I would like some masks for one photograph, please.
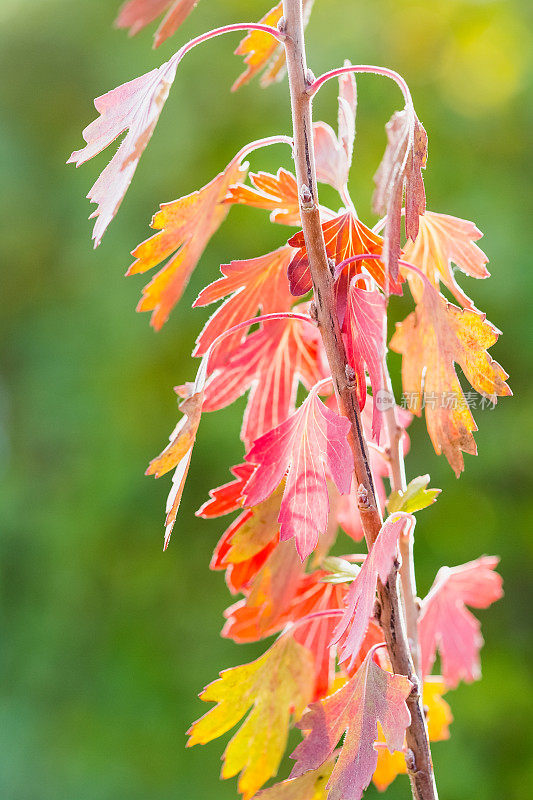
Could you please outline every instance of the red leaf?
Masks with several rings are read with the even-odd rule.
[[[382,251],[383,240],[360,221],[347,212],[322,224],[325,241],[327,256],[337,264],[354,255],[369,253],[380,255]],[[306,294],[312,287],[308,258],[303,233],[301,230],[288,240],[290,246],[298,249],[291,262],[288,269],[288,274],[291,293],[296,296]],[[377,259],[370,259],[361,262],[356,266],[359,273],[364,266],[381,287],[385,289],[386,279],[383,263]],[[400,279],[398,283],[390,283],[389,290],[401,294]]]
[[[247,206],[272,211],[270,218],[272,222],[289,225],[300,225],[300,216],[297,184],[294,174],[280,167],[276,175],[264,172],[252,173],[249,176],[254,188],[238,183],[229,187],[225,202],[231,204],[242,204]]]
[[[225,615],[228,620],[223,631],[223,635],[238,642],[248,642],[269,636],[284,628],[287,624],[297,623],[292,633],[293,638],[308,649],[313,655],[315,667],[315,686],[313,698],[317,699],[326,695],[332,682],[334,669],[334,650],[330,648],[330,640],[337,621],[334,615],[314,618],[302,623],[303,618],[311,614],[322,611],[342,609],[347,591],[346,584],[334,584],[321,582],[326,572],[318,570],[310,574],[302,574],[295,592],[284,606],[278,606],[277,613],[267,621],[261,608],[253,605],[248,598],[228,608]],[[278,560],[281,568],[284,563]]]
[[[501,576],[493,571],[500,560],[496,557],[484,557],[454,568],[444,567],[439,570],[431,590],[423,601],[419,621],[419,634],[421,650],[422,671],[424,676],[430,673],[435,659],[437,648],[440,652],[443,678],[447,686],[453,688],[462,680],[470,682],[481,677],[479,654],[483,641],[478,620],[467,610],[466,605],[478,608],[485,608],[503,596]]]
[[[236,350],[225,366],[213,375],[206,387],[204,411],[213,411],[229,405],[250,388],[251,390],[244,418],[241,436],[247,445],[285,420],[294,408],[298,379],[309,389],[324,376],[320,356],[320,337],[317,331],[299,321],[285,320],[270,321],[249,336]]]
[[[379,534],[364,562],[358,575],[352,584],[348,594],[345,612],[334,634],[333,644],[339,642],[345,633],[347,635],[340,648],[339,659],[341,663],[350,659],[350,667],[359,652],[369,621],[373,614],[378,579],[385,584],[397,554],[399,537],[407,526],[414,525],[414,518],[410,515],[394,516],[388,518],[383,525]]]
[[[196,513],[196,516],[204,518],[214,518],[234,511],[242,507],[242,494],[245,486],[254,471],[253,465],[247,464],[241,464],[230,468],[236,479],[228,483],[209,491],[210,500],[206,501]]]
[[[265,314],[289,310],[293,299],[289,291],[286,272],[293,250],[285,245],[274,252],[252,259],[232,262],[220,267],[224,277],[206,287],[200,294],[193,306],[205,306],[230,294],[229,299],[224,302],[209,320],[198,338],[194,355],[199,356],[204,354],[216,337],[239,322],[254,317],[259,309]],[[216,348],[210,359],[210,370],[223,365],[242,342],[246,331],[241,331],[226,337]]]
[[[424,214],[426,203],[424,186],[421,171],[426,166],[427,150],[427,134],[413,111],[406,108],[392,116],[386,127],[388,142],[383,159],[374,179],[376,184],[373,202],[375,212],[387,215],[383,253],[391,281],[396,281],[398,274],[398,262],[400,255],[402,201],[405,193],[405,224],[407,237],[414,240],[419,231],[419,216]]]
[[[160,231],[136,247],[132,254],[136,259],[127,271],[127,275],[143,273],[169,259],[163,267],[143,290],[143,296],[137,307],[137,311],[152,311],[151,324],[158,331],[166,321],[173,307],[179,300],[210,239],[228,215],[229,207],[222,202],[230,185],[245,174],[245,168],[235,159],[211,181],[199,190],[172,202],[162,204],[152,220],[151,227]]]
[[[367,395],[365,372],[365,363],[369,373],[373,394],[373,416],[372,433],[379,444],[381,422],[380,399],[379,393],[384,390],[383,365],[386,349],[386,304],[384,296],[378,291],[368,291],[357,286],[355,281],[352,281],[348,293],[347,307],[343,325],[346,336],[346,349],[348,360],[356,375],[356,389],[360,410],[364,408]]]
[[[381,724],[390,751],[401,750],[403,746],[405,731],[410,722],[410,715],[405,701],[412,688],[411,682],[404,676],[392,674],[380,668],[373,660],[373,651],[371,650],[356,675],[334,694],[317,703],[313,703],[298,725],[307,735],[291,756],[297,761],[290,778],[296,778],[308,771],[319,767],[331,757],[342,734],[346,732],[343,746],[328,783],[328,800],[360,800],[364,790],[369,784],[377,764],[377,752],[374,748],[374,743],[378,737],[378,719]]]
[[[128,131],[119,148],[88,194],[88,199],[98,205],[91,217],[97,217],[93,233],[96,248],[99,244],[106,229],[117,212],[130,183],[140,158],[152,135],[174,79],[178,61],[171,59],[161,67],[124,84],[97,98],[93,103],[101,116],[84,129],[83,136],[87,144],[83,149],[73,152],[68,161],[79,166],[105,149],[121,134]]]
[[[199,0],[129,0],[121,8],[115,24],[119,28],[129,28],[129,35],[133,36],[168,10],[157,30],[154,37],[154,48],[158,47],[176,31],[196,5]]]
[[[280,537],[282,541],[295,537],[297,550],[303,560],[315,549],[320,533],[326,531],[329,505],[326,478],[328,469],[340,493],[347,493],[350,489],[353,467],[353,457],[347,438],[350,428],[349,421],[327,408],[313,390],[295,413],[275,428],[257,439],[246,457],[246,461],[258,465],[244,490],[245,505],[255,505],[268,497],[288,472],[279,518],[281,524]]]

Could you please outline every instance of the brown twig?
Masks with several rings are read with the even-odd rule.
[[[328,262],[319,214],[313,141],[309,76],[306,60],[303,29],[301,0],[283,0],[284,17],[280,28],[284,36],[291,101],[294,139],[294,156],[299,191],[302,226],[313,284],[317,319],[324,345],[340,410],[351,422],[350,442],[354,456],[354,471],[359,488],[358,497],[361,518],[367,544],[371,547],[380,531],[382,520],[376,496],[354,385],[349,380],[346,368],[348,364],[337,315],[334,294],[334,281]],[[407,638],[396,569],[385,584],[379,587],[381,621],[394,671],[411,678],[414,688],[407,701],[411,716],[411,723],[406,733],[407,747],[411,755],[406,761],[415,800],[437,800],[426,722],[422,706],[419,683],[415,672]]]
[[[414,538],[412,531],[407,530],[400,538],[400,543],[399,547],[401,556],[400,576],[402,589],[402,596],[405,615],[407,635],[415,672],[421,681],[420,668],[420,657],[418,633],[418,620],[419,610],[417,596],[413,551]],[[388,454],[390,473],[391,489],[395,492],[405,491],[407,485],[406,481],[403,450],[403,430],[398,422],[395,402],[391,403],[384,412],[385,422],[389,439]],[[394,399],[392,384],[385,360],[383,367],[386,387],[392,399]]]

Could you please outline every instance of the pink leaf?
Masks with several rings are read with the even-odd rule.
[[[196,5],[199,0],[129,0],[121,8],[115,24],[120,28],[129,28],[129,35],[133,36],[169,9],[157,30],[154,39],[154,48],[158,47],[176,31]]]
[[[385,522],[349,591],[344,614],[334,634],[333,644],[338,643],[345,634],[347,634],[340,648],[339,659],[341,663],[349,659],[351,667],[359,651],[370,619],[373,614],[378,577],[385,584],[397,554],[399,537],[407,527],[414,527],[414,516],[401,514],[389,517]]]
[[[329,504],[326,479],[328,469],[340,493],[349,493],[353,468],[353,457],[347,438],[350,428],[349,421],[327,408],[313,390],[297,411],[280,425],[257,439],[246,457],[246,461],[258,465],[244,491],[245,505],[255,505],[270,495],[288,471],[279,517],[281,541],[295,537],[297,550],[303,561],[317,546],[319,534],[326,530],[328,518]]]
[[[355,79],[352,73],[339,76],[338,136],[328,124],[318,121],[313,127],[317,180],[332,186],[339,191],[343,190],[347,183],[353,154],[353,145],[355,134],[355,118],[357,103],[357,95]],[[350,65],[350,61],[346,61],[345,66]]]
[[[90,217],[97,217],[93,233],[96,248],[104,233],[117,211],[131,181],[140,158],[152,135],[174,79],[178,62],[174,57],[159,68],[126,83],[97,98],[93,103],[101,116],[84,129],[83,136],[87,144],[83,149],[73,152],[67,163],[75,162],[77,166],[92,158],[106,148],[119,136],[128,131],[116,153],[90,190],[88,198],[98,206]]]
[[[212,376],[206,388],[204,410],[213,411],[227,406],[251,388],[241,435],[247,446],[261,435],[283,422],[294,409],[298,381],[301,380],[308,389],[323,377],[319,332],[307,325],[303,326],[301,322],[290,319],[270,322],[257,331],[248,336],[240,346],[236,348],[228,362]]]
[[[354,279],[349,288],[346,312],[344,322],[344,330],[346,334],[346,346],[348,359],[356,374],[356,389],[360,410],[364,408],[367,395],[365,372],[365,363],[369,373],[374,397],[372,431],[378,444],[381,425],[381,413],[379,407],[379,392],[384,390],[383,368],[386,346],[386,304],[384,296],[379,291],[368,291],[357,286]]]
[[[421,652],[422,669],[424,676],[430,673],[435,659],[437,648],[440,652],[443,678],[446,685],[453,688],[462,680],[469,682],[479,679],[481,674],[479,652],[483,642],[479,621],[467,610],[466,605],[478,608],[485,608],[503,596],[501,576],[493,571],[500,560],[496,557],[484,557],[454,568],[444,567],[439,570],[431,590],[423,601],[419,621],[419,633]]]
[[[360,800],[365,789],[369,784],[377,764],[378,755],[374,745],[378,735],[378,719],[381,724],[389,751],[402,750],[406,728],[410,722],[410,715],[405,701],[412,688],[411,682],[404,676],[392,674],[380,668],[373,660],[374,649],[371,649],[357,673],[337,692],[317,703],[313,703],[297,726],[309,734],[290,756],[297,761],[290,778],[297,778],[309,770],[318,768],[331,757],[342,735],[346,733],[343,746],[328,783],[328,800]]]

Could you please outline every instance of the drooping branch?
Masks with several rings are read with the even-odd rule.
[[[301,0],[283,0],[284,16],[280,28],[284,35],[291,101],[294,136],[295,162],[299,191],[302,225],[313,284],[317,319],[327,356],[340,411],[351,423],[350,443],[353,451],[361,519],[368,547],[372,546],[381,528],[382,519],[374,487],[355,389],[341,334],[334,297],[334,281],[327,258],[319,213],[313,145],[310,88],[315,80],[307,68],[304,41]],[[381,620],[393,669],[397,673],[405,675],[413,681],[414,688],[407,701],[411,716],[411,724],[407,731],[407,748],[406,761],[415,800],[433,800],[437,798],[426,723],[421,701],[420,686],[416,676],[408,644],[398,584],[397,574],[394,570],[386,584],[379,588]]]

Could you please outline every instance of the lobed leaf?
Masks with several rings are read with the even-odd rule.
[[[179,300],[210,239],[227,216],[229,209],[223,202],[229,186],[246,175],[246,167],[242,167],[238,159],[234,160],[210,182],[199,190],[172,202],[162,204],[152,219],[151,226],[159,232],[137,246],[132,254],[136,259],[128,269],[127,275],[143,273],[169,259],[163,267],[144,288],[142,298],[137,307],[137,311],[152,311],[151,324],[158,331],[166,321],[173,307]]]
[[[240,321],[253,318],[259,310],[264,314],[289,310],[293,300],[288,288],[286,272],[293,250],[289,247],[285,246],[254,259],[235,261],[221,267],[223,277],[208,286],[202,291],[193,306],[204,306],[231,294],[208,321],[197,340],[194,355],[199,356],[204,354],[212,343],[220,334]],[[226,337],[217,347],[210,359],[210,368],[223,367],[233,352],[242,344],[246,331],[241,331]]]
[[[488,355],[487,351],[497,340],[499,331],[486,320],[485,315],[469,310],[463,310],[445,300],[430,284],[426,282],[422,297],[414,312],[396,326],[396,331],[390,342],[391,349],[402,354],[402,375],[403,389],[412,412],[420,416],[424,405],[428,432],[437,454],[444,453],[457,477],[464,468],[462,452],[475,455],[477,451],[472,432],[477,429],[454,368],[454,363],[458,363],[474,389],[495,403],[498,396],[509,396],[511,391],[505,380],[508,376],[501,366]]]
[[[327,256],[338,264],[352,256],[367,253],[381,255],[383,240],[348,211],[322,224]],[[306,294],[312,287],[308,256],[303,234],[301,230],[289,239],[288,244],[297,249],[288,268],[288,275],[291,293],[296,296]],[[384,264],[378,259],[369,259],[361,262],[356,266],[359,273],[363,265],[381,288],[385,288],[387,281]],[[390,290],[401,294],[400,282],[390,284]],[[350,274],[348,268],[344,272]]]
[[[320,534],[327,528],[329,506],[326,468],[341,493],[349,493],[353,469],[353,457],[347,438],[350,428],[349,421],[327,408],[313,390],[298,410],[282,423],[256,440],[246,456],[246,461],[258,466],[244,489],[245,505],[255,505],[265,499],[277,486],[288,471],[279,518],[281,524],[280,537],[282,541],[295,537],[298,552],[303,561],[315,548]]]
[[[141,156],[151,137],[175,77],[178,60],[174,57],[160,67],[124,84],[97,98],[93,103],[101,116],[85,128],[82,135],[87,144],[83,149],[73,152],[68,161],[79,166],[105,149],[119,136],[127,130],[127,133],[115,154],[92,187],[87,196],[90,201],[97,204],[96,210],[92,213],[91,218],[97,217],[93,232],[95,247],[99,245],[102,237],[110,222],[116,214],[131,181]]]
[[[197,4],[199,0],[128,0],[121,8],[115,23],[118,28],[128,28],[130,37],[134,35],[167,11],[154,36],[154,48],[158,47],[177,30]]]
[[[414,527],[415,521],[413,517],[406,515],[396,516],[386,519],[381,529],[348,593],[345,611],[334,633],[332,644],[338,644],[344,636],[339,652],[339,662],[349,661],[348,668],[350,669],[358,654],[370,619],[373,615],[378,578],[383,584],[387,581],[397,555],[399,539],[407,530]]]
[[[324,376],[319,333],[309,325],[303,326],[300,320],[285,319],[270,322],[248,336],[234,352],[226,364],[212,375],[206,387],[204,410],[213,411],[227,406],[251,388],[240,437],[247,445],[284,421],[294,409],[297,388],[299,380],[309,389]]]
[[[452,261],[464,273],[470,277],[481,278],[489,277],[489,273],[485,266],[488,260],[487,255],[474,243],[483,235],[472,222],[448,215],[427,211],[420,217],[418,234],[414,241],[408,241],[404,249],[404,259],[419,267],[438,291],[441,282],[448,288],[460,305],[475,310],[472,300],[462,292],[455,279],[452,269]],[[408,272],[409,283],[416,301],[420,300],[423,289],[420,279]]]
[[[438,648],[440,652],[443,679],[446,686],[453,688],[462,680],[470,682],[481,677],[479,654],[483,641],[478,620],[467,610],[466,605],[478,608],[485,608],[503,596],[501,576],[494,572],[499,561],[497,557],[484,557],[454,568],[444,567],[439,570],[430,591],[422,603],[418,624],[421,653],[421,668],[424,675],[430,674]]]
[[[387,508],[389,513],[398,512],[403,512],[411,514],[427,507],[434,503],[441,491],[440,489],[427,489],[430,479],[430,475],[423,475],[415,478],[409,483],[404,491],[396,491],[391,493],[387,502]]]
[[[308,651],[289,636],[283,636],[256,661],[223,671],[218,679],[206,687],[200,696],[203,701],[214,701],[217,705],[189,728],[188,746],[207,743],[230,730],[248,713],[247,717],[226,748],[221,777],[228,778],[240,773],[238,787],[245,800],[249,800],[264,783],[277,772],[287,741],[291,710],[297,719],[302,713],[312,693],[312,659]]]
[[[309,770],[318,768],[330,759],[341,736],[346,733],[342,749],[327,785],[329,800],[360,800],[364,790],[368,785],[376,768],[378,755],[373,745],[378,736],[378,720],[381,724],[390,751],[402,749],[406,729],[410,721],[410,715],[405,701],[412,688],[411,682],[404,676],[391,674],[382,669],[374,662],[372,649],[355,675],[345,685],[332,695],[311,706],[298,725],[307,735],[291,756],[297,761],[290,778],[298,778]]]

